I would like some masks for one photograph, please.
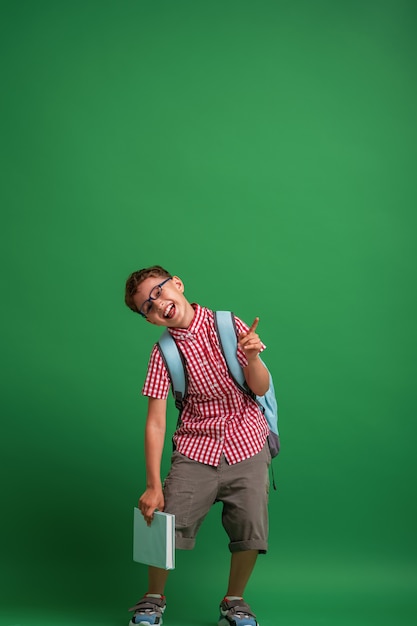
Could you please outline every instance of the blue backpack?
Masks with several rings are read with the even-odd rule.
[[[230,375],[239,389],[255,400],[266,418],[270,430],[268,441],[271,457],[274,458],[279,453],[280,445],[278,427],[278,408],[272,378],[270,374],[270,384],[269,389],[264,396],[256,396],[248,387],[245,381],[243,370],[237,358],[237,331],[233,313],[226,311],[218,311],[214,312],[215,320],[215,325],[221,349],[226,361]],[[185,359],[172,336],[166,329],[159,340],[158,345],[161,355],[168,371],[176,406],[180,413],[179,424],[184,399],[187,393],[187,379]]]

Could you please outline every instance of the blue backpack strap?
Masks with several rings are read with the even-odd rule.
[[[180,412],[182,409],[183,400],[187,392],[187,380],[186,369],[183,356],[182,356],[174,339],[166,328],[157,344],[161,355],[168,372],[170,379],[176,407]]]
[[[234,315],[231,311],[215,311],[214,317],[216,329],[219,339],[222,351],[228,367],[229,372],[236,383],[242,390],[248,393],[243,370],[237,358],[237,332]]]

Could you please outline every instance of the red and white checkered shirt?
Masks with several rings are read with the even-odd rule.
[[[257,454],[264,446],[269,430],[266,419],[254,400],[238,389],[230,375],[219,344],[212,311],[194,303],[195,315],[188,329],[169,329],[185,359],[188,378],[188,391],[181,416],[181,424],[174,436],[174,442],[178,451],[189,458],[213,466],[218,466],[223,453],[229,464],[234,464]],[[169,375],[156,344],[152,351],[142,394],[153,398],[164,399],[168,396],[170,385]],[[237,356],[242,368],[248,364],[244,351],[238,348]],[[249,327],[235,316],[237,332],[247,332]],[[262,343],[262,350],[266,347]]]

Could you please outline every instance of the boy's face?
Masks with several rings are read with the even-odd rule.
[[[194,316],[194,310],[183,294],[184,290],[184,286],[181,280],[176,276],[166,281],[162,287],[160,295],[157,299],[149,301],[150,295],[152,290],[167,279],[160,276],[158,277],[149,277],[142,282],[138,287],[136,293],[132,298],[138,310],[146,311],[146,318],[148,322],[156,325],[174,328],[187,328],[190,324]]]

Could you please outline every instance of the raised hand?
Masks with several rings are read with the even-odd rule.
[[[256,317],[249,329],[246,333],[244,332],[240,333],[238,339],[238,343],[239,347],[243,350],[249,362],[257,357],[262,348],[262,344],[260,339],[256,331],[259,321],[259,317]]]

